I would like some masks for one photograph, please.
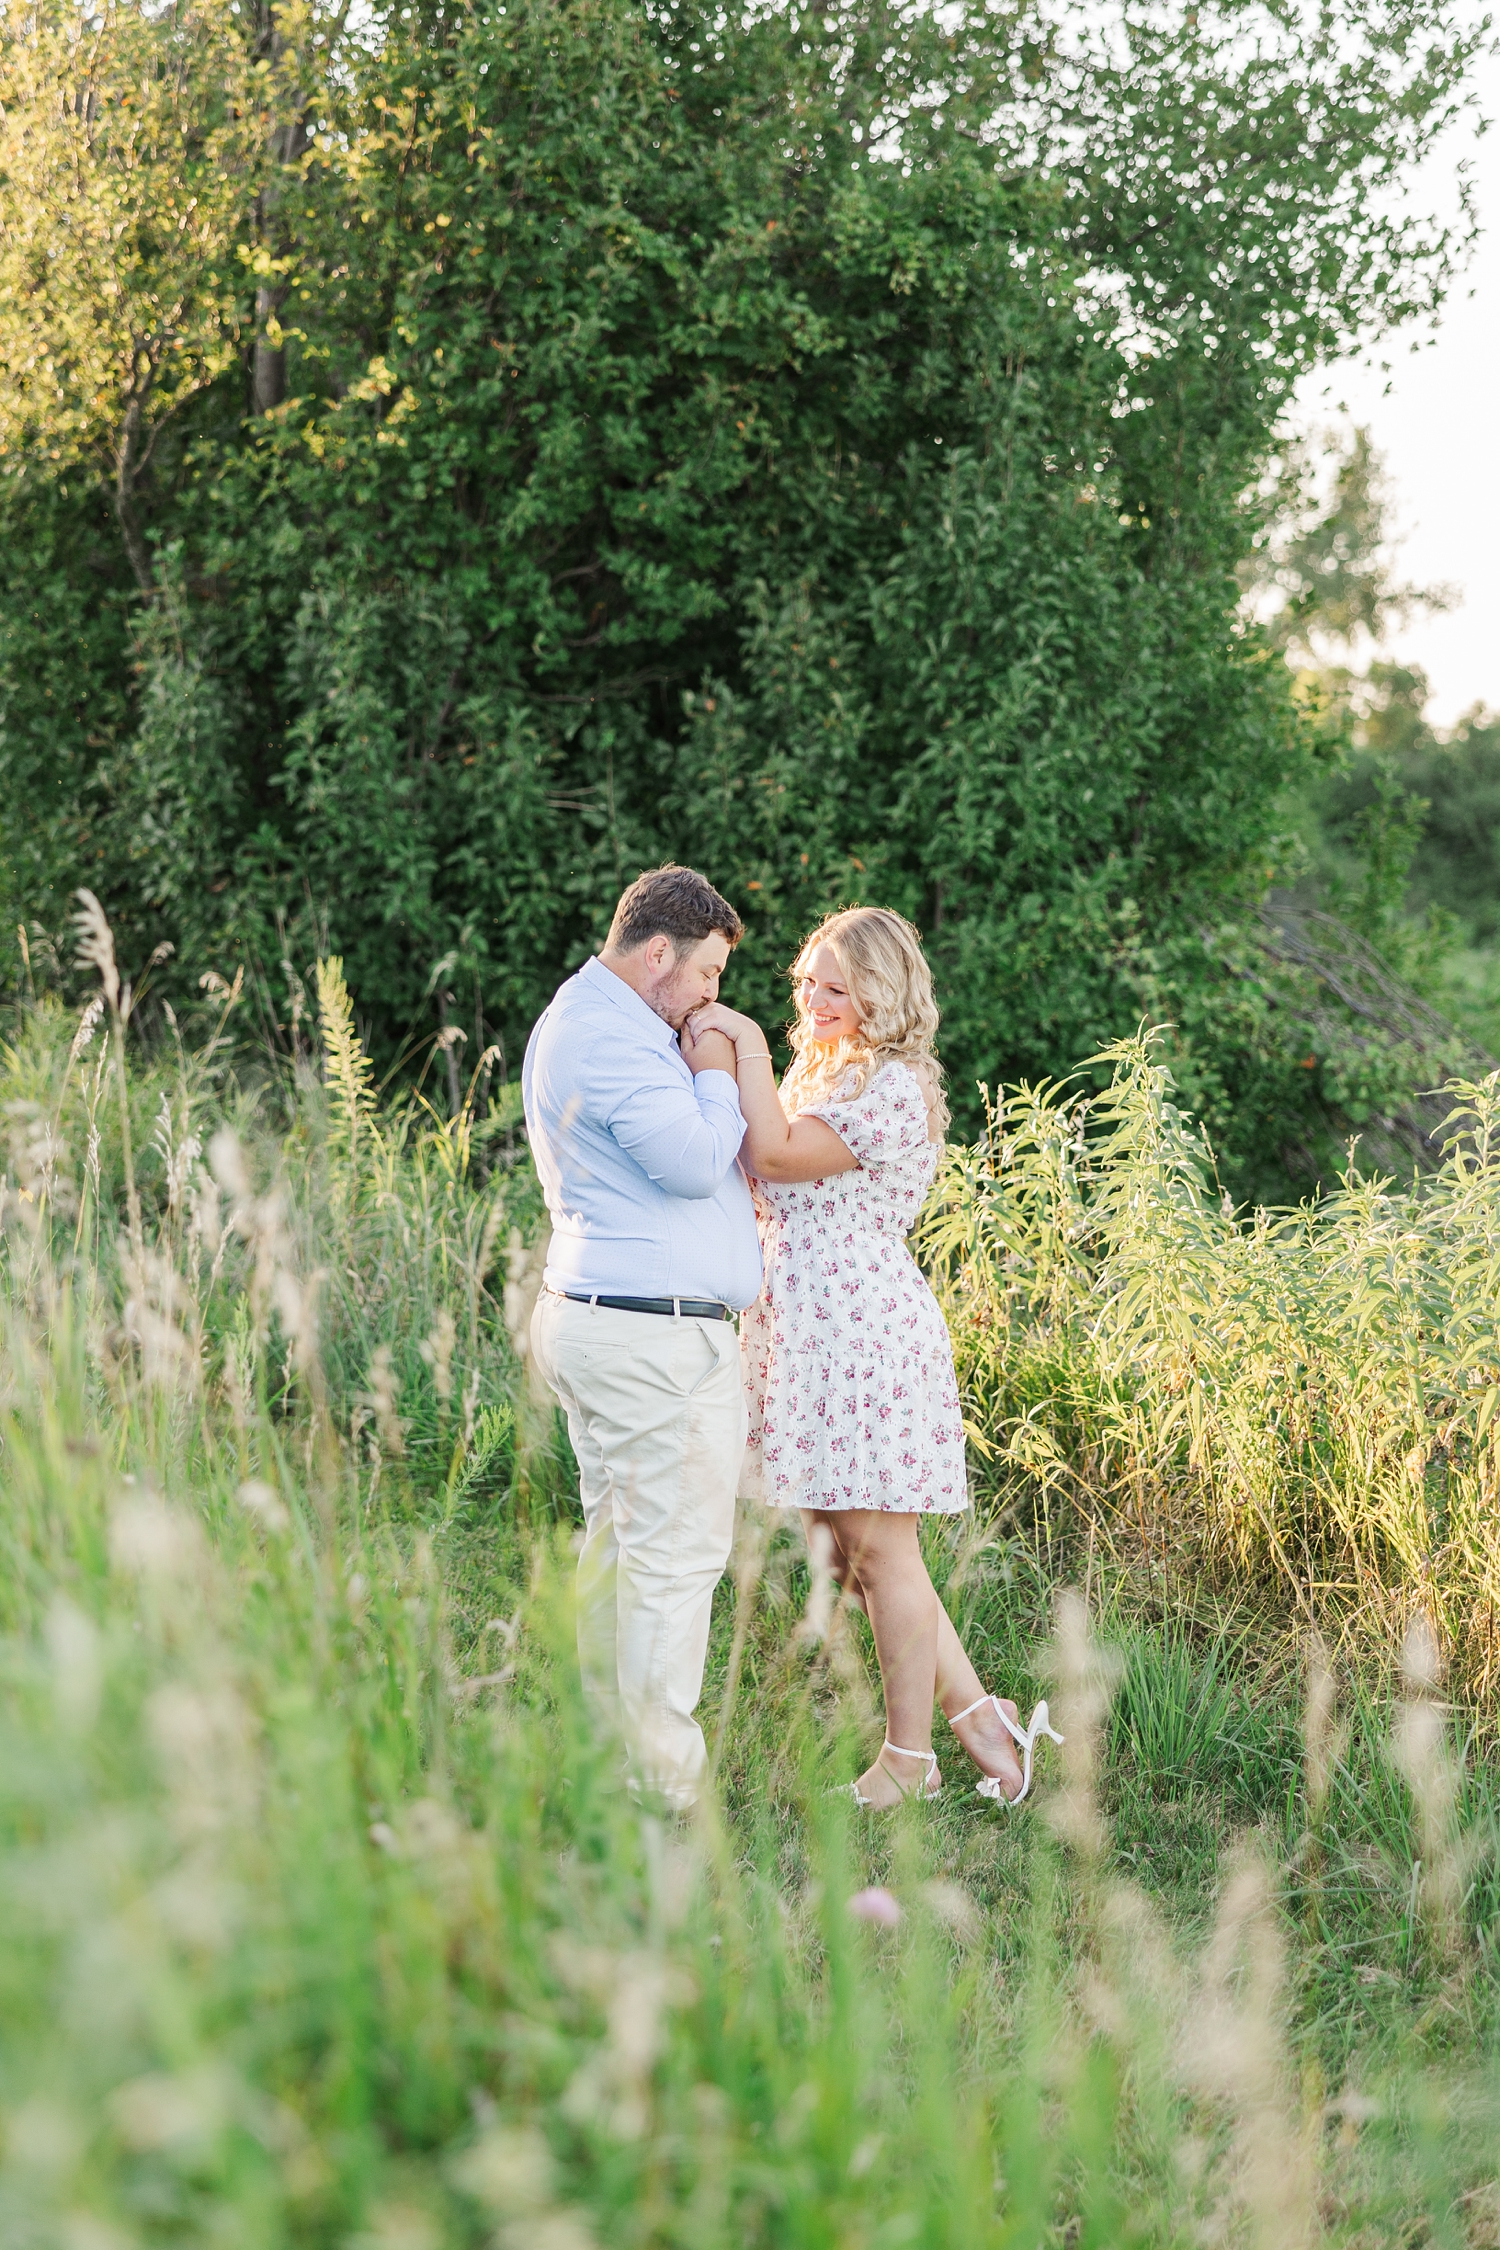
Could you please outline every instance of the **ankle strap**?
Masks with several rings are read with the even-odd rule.
[[[937,1764],[937,1753],[933,1750],[912,1750],[893,1744],[888,1739],[883,1742],[883,1748],[896,1754],[914,1758],[921,1758],[927,1761],[929,1768]]]
[[[955,1726],[962,1720],[966,1718],[985,1705],[997,1702],[997,1698],[987,1692],[964,1710],[948,1718],[949,1726]]]

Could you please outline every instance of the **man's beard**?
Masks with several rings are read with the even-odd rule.
[[[691,1002],[683,999],[678,989],[678,978],[675,972],[644,995],[647,1006],[675,1031],[679,1031],[691,1009]]]

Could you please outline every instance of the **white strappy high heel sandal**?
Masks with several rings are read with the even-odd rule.
[[[919,1758],[926,1761],[924,1773],[914,1792],[925,1799],[934,1797],[940,1793],[942,1784],[939,1777],[936,1788],[932,1785],[938,1769],[937,1753],[932,1750],[910,1750],[890,1743],[888,1739],[883,1742],[881,1755],[887,1752],[909,1758]],[[864,1808],[889,1809],[895,1808],[875,1808],[874,1801],[860,1794],[857,1783],[851,1782],[846,1786],[857,1805]],[[899,1782],[896,1776],[889,1775],[901,1791],[903,1800],[914,1793]]]
[[[1007,1797],[1001,1787],[998,1777],[983,1776],[976,1785],[976,1793],[987,1799],[1012,1808],[1019,1806],[1029,1793],[1032,1779],[1034,1746],[1041,1735],[1061,1746],[1065,1739],[1051,1727],[1048,1703],[1044,1699],[1036,1705],[1024,1731],[1005,1711],[997,1695],[986,1695],[949,1719],[950,1726],[956,1729],[957,1724],[987,1703],[992,1705],[1005,1728],[1023,1752],[1023,1785],[1015,1797]]]

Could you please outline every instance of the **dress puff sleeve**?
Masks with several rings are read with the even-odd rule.
[[[799,1114],[821,1119],[837,1133],[862,1167],[869,1168],[908,1157],[929,1147],[929,1118],[923,1088],[914,1073],[903,1063],[887,1063],[860,1094],[847,1099],[834,1099],[810,1106]]]

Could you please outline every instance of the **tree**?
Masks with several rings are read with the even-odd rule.
[[[1500,811],[1500,727],[1481,706],[1468,713],[1448,738],[1438,734],[1428,716],[1429,686],[1424,672],[1387,654],[1391,635],[1417,611],[1443,610],[1455,599],[1449,588],[1416,588],[1395,577],[1387,474],[1366,430],[1356,428],[1344,445],[1331,438],[1322,457],[1334,470],[1326,493],[1319,493],[1317,452],[1307,445],[1290,449],[1279,482],[1279,525],[1261,549],[1249,578],[1255,598],[1270,609],[1269,636],[1288,653],[1306,703],[1318,713],[1338,756],[1307,792],[1301,813],[1310,877],[1366,935],[1409,963],[1413,927],[1433,914],[1472,943],[1500,935],[1496,814]]]
[[[131,568],[144,593],[154,584],[141,518],[141,491],[165,423],[234,364],[244,288],[234,252],[253,156],[252,98],[243,39],[225,0],[202,0],[158,13],[106,0],[97,12],[11,6],[0,47],[0,448],[11,476],[96,463],[106,476]]]
[[[26,830],[28,912],[72,880],[71,841],[84,824],[112,912],[171,930],[188,962],[231,942],[275,964],[300,913],[317,913],[389,1048],[447,991],[464,991],[513,1053],[554,981],[598,936],[620,882],[668,853],[700,861],[750,911],[737,994],[776,1012],[795,938],[830,903],[880,895],[931,934],[961,1115],[975,1077],[1069,1067],[1140,1006],[1143,949],[1167,947],[1210,992],[1225,972],[1200,939],[1278,864],[1280,802],[1312,754],[1284,666],[1238,621],[1236,572],[1259,518],[1248,504],[1289,386],[1308,362],[1431,300],[1456,247],[1393,210],[1388,184],[1450,115],[1470,50],[1422,0],[1301,16],[1133,10],[1097,35],[1040,5],[932,14],[874,2],[744,17],[616,0],[493,8],[430,0],[347,50],[301,172],[282,168],[276,267],[285,403],[244,419],[224,378],[195,407],[180,474],[155,503],[158,609],[130,737],[74,764],[66,815]],[[36,770],[46,627],[12,580],[4,730],[7,779]],[[11,518],[60,559],[81,543],[89,495],[73,491]]]

